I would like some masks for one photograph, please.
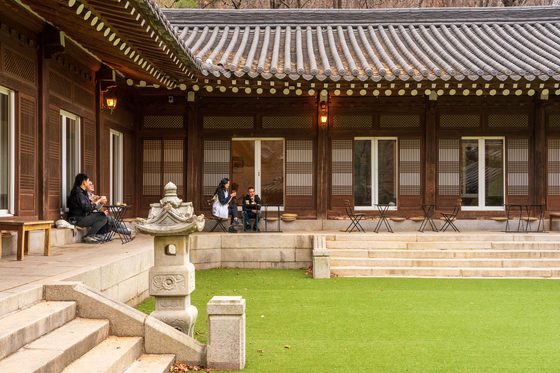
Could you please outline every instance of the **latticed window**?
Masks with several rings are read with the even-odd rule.
[[[442,114],[439,118],[439,126],[442,128],[476,128],[480,127],[481,120],[480,115],[455,115]]]
[[[249,129],[254,128],[254,117],[247,117],[237,116],[233,117],[221,116],[203,116],[203,129]]]
[[[54,93],[69,100],[73,99],[72,98],[72,84],[71,80],[67,79],[60,75],[50,70],[49,77],[49,90]]]
[[[4,56],[4,70],[8,73],[18,77],[30,83],[35,84],[36,79],[35,76],[35,64],[33,60],[29,59],[18,54],[7,48],[3,48]]]
[[[161,140],[147,140],[143,140],[143,195],[161,195],[162,191],[161,153],[162,145]]]
[[[399,143],[399,170],[400,184],[399,193],[402,195],[420,195],[421,177],[421,170],[420,151],[421,153],[420,139],[401,139]]]
[[[286,195],[313,195],[313,140],[286,140]]]
[[[173,182],[177,187],[177,192],[179,195],[183,194],[183,181],[184,159],[184,140],[163,140],[163,181],[166,185],[169,182]]]
[[[460,141],[457,139],[439,139],[438,156],[438,179],[439,195],[454,195],[458,196],[460,191]]]
[[[265,129],[313,129],[313,116],[273,116],[275,117],[267,116],[262,117],[262,128]]]
[[[184,140],[156,139],[143,139],[143,194],[146,196],[161,196],[163,190],[163,186],[169,182],[173,182],[177,187],[177,191],[178,195],[183,195],[184,183]]]
[[[507,151],[508,159],[507,157],[508,173],[508,195],[528,195],[529,191],[529,139],[508,139],[507,144]]]
[[[230,165],[231,145],[230,141],[204,141],[203,170],[203,195],[213,195],[220,181],[224,178],[230,178]]]
[[[529,126],[529,115],[488,115],[488,128],[525,128]]]
[[[183,128],[183,116],[161,116],[146,115],[144,118],[144,128],[151,128],[155,129],[162,128],[174,128],[178,129]]]
[[[552,195],[555,196],[560,195],[560,139],[556,138],[557,139],[548,139],[548,195]]]
[[[560,115],[556,114],[554,115],[549,115],[548,118],[548,126],[551,128],[560,128]]]
[[[420,127],[420,115],[380,115],[380,128],[415,128]]]
[[[352,195],[353,180],[352,179],[353,174],[352,170],[353,164],[352,160],[353,140],[332,140],[332,195]]]
[[[74,84],[74,102],[84,107],[89,108],[93,108],[94,104],[94,94],[82,88],[78,87]]]
[[[334,115],[332,123],[332,127],[336,129],[351,128],[372,128],[373,123],[373,119],[371,115],[364,115],[360,116],[354,115]]]

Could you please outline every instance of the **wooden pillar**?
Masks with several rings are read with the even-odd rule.
[[[139,216],[141,208],[141,204],[143,199],[143,187],[144,183],[143,178],[143,144],[139,134],[142,124],[142,116],[140,102],[140,95],[138,90],[135,90],[135,99],[134,122],[134,139],[136,159],[135,166],[135,187],[134,192],[135,216]]]
[[[198,119],[198,106],[197,102],[188,102],[187,125],[187,148],[186,173],[186,190],[185,201],[192,201],[195,213],[199,214],[201,210],[200,202],[201,200],[202,191],[200,187],[200,173],[203,160],[201,156],[200,149],[198,145],[198,127],[197,123]]]
[[[139,141],[139,130],[140,126],[139,117],[139,99],[138,90],[134,90],[133,131],[133,139],[132,143],[134,148],[134,156],[135,162],[133,162],[134,166],[133,174],[134,176],[133,203],[132,213],[135,218],[139,216],[141,195],[143,192],[143,174],[138,172],[139,169],[138,164],[142,164],[144,162],[142,160],[143,154],[140,150],[138,145]]]
[[[45,57],[44,46],[44,40],[40,40],[38,54],[38,94],[37,98],[38,106],[38,132],[37,173],[39,182],[38,185],[38,214],[40,220],[48,220],[49,204],[49,176],[48,172],[49,152],[49,88],[48,80],[49,78],[49,64]]]
[[[436,135],[436,101],[430,101],[426,97],[425,122],[425,146],[424,150],[425,168],[424,197],[424,203],[436,204],[436,184],[437,180],[436,175],[437,150]]]
[[[102,114],[101,107],[102,109],[102,100],[100,79],[100,75],[99,70],[96,74],[95,99],[95,116],[96,134],[95,132],[96,140],[96,152],[95,156],[96,166],[96,175],[90,175],[90,177],[94,177],[97,185],[97,193],[101,194],[103,193],[101,179],[102,181],[102,170],[103,166],[102,159],[102,153],[101,149],[104,147],[103,142],[103,137]]]
[[[327,214],[330,190],[328,182],[329,179],[328,174],[328,157],[330,153],[328,147],[328,123],[322,123],[321,118],[322,112],[320,102],[320,94],[317,97],[317,116],[318,120],[317,141],[317,155],[316,170],[317,174],[316,181],[317,189],[316,187],[317,195],[317,219],[327,219]],[[327,104],[326,114],[329,115]]]
[[[547,174],[546,170],[547,160],[546,127],[545,118],[545,106],[547,102],[537,97],[535,100],[534,127],[534,155],[534,199],[533,203],[546,203],[547,191]]]

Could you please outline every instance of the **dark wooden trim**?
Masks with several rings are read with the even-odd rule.
[[[38,197],[39,204],[38,209],[39,219],[44,220],[48,220],[49,208],[49,175],[48,171],[49,161],[49,135],[48,131],[49,117],[49,96],[48,92],[49,80],[49,67],[47,62],[44,58],[43,43],[39,43],[38,60],[38,123],[38,151],[37,155],[38,177],[39,182],[38,189],[39,196]]]
[[[196,122],[198,117],[197,112],[197,106],[196,102],[189,103],[187,107],[187,139],[186,146],[187,148],[185,153],[186,159],[186,165],[184,178],[185,182],[185,197],[187,201],[192,201],[195,211],[201,211],[200,198],[197,198],[202,192],[199,181],[201,176],[203,158],[198,156],[200,148],[197,146],[198,138],[198,127]]]
[[[425,136],[423,154],[425,161],[425,171],[422,175],[424,179],[423,198],[424,203],[429,203],[436,204],[437,177],[436,168],[437,158],[436,122],[436,102],[427,100],[425,115]]]
[[[100,84],[100,80],[98,77],[98,73],[96,73],[95,98],[95,114],[96,136],[96,152],[95,156],[96,162],[96,174],[95,178],[97,181],[97,189],[98,193],[102,193],[101,187],[102,189],[101,181],[103,176],[102,172],[103,166],[102,160],[103,160],[102,144],[104,127],[102,121],[101,111],[102,105],[102,98]]]
[[[547,153],[546,132],[545,101],[535,98],[534,132],[534,178],[533,182],[534,192],[534,203],[546,203],[547,193],[547,171],[546,167],[547,163]]]

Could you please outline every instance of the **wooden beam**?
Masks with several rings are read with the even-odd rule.
[[[321,113],[320,96],[317,94],[317,116],[318,120],[317,145],[316,179],[315,181],[316,185],[317,205],[317,219],[326,219],[328,207],[330,187],[328,183],[329,178],[328,175],[328,158],[330,153],[328,147],[328,122],[323,125],[320,122]],[[326,111],[328,116],[328,104]]]
[[[424,174],[425,172],[424,193],[424,203],[436,204],[436,164],[437,160],[436,141],[436,105],[437,101],[430,101],[426,96],[425,125],[425,142],[424,151],[425,167]]]
[[[200,182],[200,177],[202,170],[202,160],[200,148],[198,145],[198,106],[196,101],[194,102],[189,102],[187,106],[187,143],[186,182],[186,192],[185,197],[186,201],[192,201],[196,213],[200,213],[202,208],[201,203],[201,198],[202,192]]]
[[[61,31],[52,26],[49,25],[45,30],[42,35],[43,39],[44,56],[48,59],[65,51],[65,40],[66,40],[64,32]]]
[[[547,189],[547,174],[546,170],[547,160],[546,132],[545,113],[545,107],[548,102],[536,97],[535,99],[534,132],[535,149],[534,154],[534,203],[541,204],[546,203]]]
[[[44,44],[40,41],[38,55],[38,116],[37,120],[38,126],[38,139],[37,143],[38,147],[37,158],[38,178],[40,182],[38,184],[38,200],[39,204],[38,209],[39,220],[48,220],[49,210],[49,117],[49,65],[44,56]]]

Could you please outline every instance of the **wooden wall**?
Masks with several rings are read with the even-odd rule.
[[[15,215],[20,216],[25,219],[37,219],[39,215],[39,172],[38,163],[40,159],[38,136],[39,131],[38,124],[39,107],[38,102],[38,89],[39,85],[38,62],[36,47],[38,41],[37,32],[41,30],[41,25],[24,17],[22,21],[28,20],[29,22],[25,27],[17,28],[17,16],[11,12],[20,7],[9,7],[5,4],[0,4],[0,6],[6,6],[0,15],[0,85],[15,92],[15,138],[16,142],[15,155]]]
[[[134,165],[137,174],[135,203],[138,207],[137,216],[147,216],[150,208],[150,204],[159,202],[163,194],[163,188],[169,181],[173,181],[178,187],[178,197],[191,202],[187,194],[188,184],[192,182],[186,171],[188,167],[187,154],[187,125],[192,107],[186,99],[186,95],[183,91],[169,93],[168,90],[145,88],[138,97],[138,105],[136,146],[138,157]]]

